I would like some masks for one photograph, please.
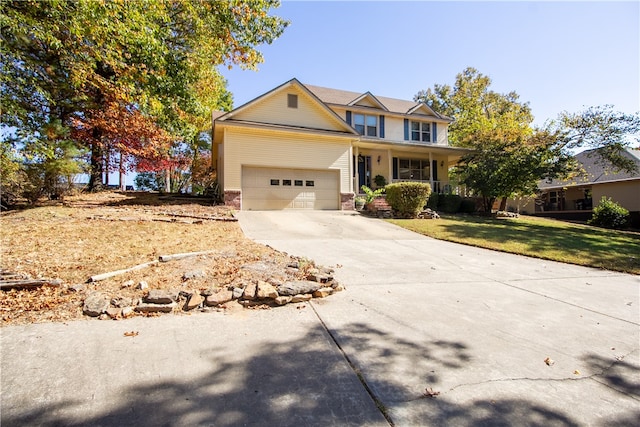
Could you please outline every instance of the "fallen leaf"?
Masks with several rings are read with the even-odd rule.
[[[426,388],[424,393],[422,394],[426,397],[430,398],[434,398],[440,394],[440,392],[439,391],[435,391],[431,388],[430,387]]]
[[[556,362],[553,360],[549,357],[547,357],[544,361],[548,366],[551,366]]]
[[[581,374],[579,370],[574,370],[573,374],[574,373],[576,375],[580,375]]]
[[[130,332],[126,332],[125,331],[124,336],[131,337],[137,336],[140,333],[136,331],[132,331]]]

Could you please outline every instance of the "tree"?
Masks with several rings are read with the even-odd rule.
[[[640,142],[640,113],[631,114],[615,111],[611,105],[592,107],[577,113],[560,112],[557,120],[547,123],[547,130],[556,133],[558,138],[566,149],[593,148],[599,148],[598,153],[609,168],[617,171],[621,170],[632,172],[637,170],[637,165],[630,159],[622,154],[625,148]]]
[[[136,159],[142,146],[156,145],[141,151],[155,153],[145,161],[158,160],[158,167],[170,163],[171,146],[163,138],[153,139],[133,128],[125,139],[121,132],[133,122],[158,134],[164,131],[174,143],[194,143],[210,118],[211,109],[230,109],[231,96],[216,66],[223,65],[253,68],[263,59],[256,46],[276,40],[288,23],[267,13],[280,4],[274,0],[241,1],[169,0],[122,2],[71,1],[58,0],[32,1],[7,1],[0,3],[2,34],[2,48],[0,60],[0,104],[3,108],[0,125],[15,128],[21,145],[27,140],[39,142],[33,147],[45,147],[58,137],[43,138],[42,128],[49,123],[61,123],[62,134],[84,134],[75,143],[90,150],[91,184],[98,186],[106,161],[114,149]],[[100,122],[103,112],[108,112],[110,127]]]
[[[527,195],[534,192],[538,180],[543,176],[557,176],[569,162],[569,156],[558,150],[554,135],[550,132],[538,132],[532,128],[533,117],[528,103],[520,103],[518,93],[500,94],[490,89],[491,79],[472,68],[468,68],[457,75],[454,87],[436,84],[433,89],[419,92],[414,99],[428,104],[437,111],[452,117],[454,121],[448,130],[451,144],[474,149],[463,157],[456,170],[460,182],[472,189],[484,199],[485,210],[489,212],[496,198],[502,198],[501,209],[505,208],[507,199],[518,194]]]
[[[533,116],[527,103],[520,103],[518,93],[499,94],[490,89],[491,79],[472,68],[468,68],[457,75],[454,87],[435,84],[434,89],[418,92],[416,100],[424,101],[438,111],[452,117],[456,121],[450,126],[449,137],[451,144],[474,149],[463,157],[456,170],[460,181],[484,198],[485,210],[489,211],[497,198],[502,198],[500,209],[505,210],[507,198],[532,195],[537,189],[537,183],[542,179],[565,178],[580,172],[572,156],[573,150],[586,147],[599,148],[605,159],[614,169],[630,170],[636,166],[622,154],[622,150],[638,138],[640,130],[640,116],[614,112],[611,106],[593,107],[578,113],[563,113],[555,120],[547,123],[541,128],[532,127]]]
[[[491,79],[473,68],[469,67],[456,76],[456,81],[454,86],[435,84],[433,89],[422,90],[415,96],[413,100],[424,102],[440,113],[444,114],[454,119],[448,130],[449,140],[452,145],[470,148],[475,148],[489,140],[505,140],[523,138],[533,133],[531,126],[533,117],[528,103],[520,103],[518,94],[513,91],[507,94],[501,94],[490,90]]]

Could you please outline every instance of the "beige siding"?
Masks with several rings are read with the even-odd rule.
[[[227,129],[225,137],[225,165],[224,176],[225,190],[241,190],[242,166],[249,166],[322,170],[327,169],[335,169],[340,170],[340,192],[350,192],[350,140],[345,139],[280,132],[254,131],[235,129]]]
[[[329,112],[322,108],[318,102],[296,87],[289,87],[288,89],[277,92],[257,102],[248,109],[239,111],[232,119],[276,124],[296,126],[320,129],[344,131],[346,127]],[[288,108],[288,94],[294,94],[298,96],[298,108]]]
[[[593,203],[594,207],[597,205],[603,196],[609,197],[614,201],[630,211],[640,211],[640,180],[633,180],[611,183],[593,185]]]
[[[396,141],[400,141],[404,140],[404,122],[402,118],[393,117],[385,118],[385,139],[388,139]]]

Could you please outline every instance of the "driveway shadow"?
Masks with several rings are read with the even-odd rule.
[[[199,355],[210,364],[210,369],[198,377],[167,380],[153,381],[128,386],[118,390],[116,401],[92,410],[92,403],[63,400],[52,405],[39,406],[36,402],[18,408],[15,402],[3,402],[1,426],[41,425],[46,426],[195,426],[200,425],[223,426],[363,426],[388,425],[354,372],[344,361],[343,356],[328,345],[330,338],[324,329],[318,326],[309,330],[301,339],[286,342],[270,340],[250,355],[230,354],[223,344],[210,348]],[[457,404],[444,397],[428,399],[429,412],[424,412],[419,425],[466,425],[576,426],[570,415],[525,399],[479,400],[469,404]],[[406,362],[424,360],[446,364],[451,370],[463,366],[469,359],[468,349],[463,343],[443,341],[415,344],[356,322],[334,332],[356,349],[368,353],[379,368],[393,370],[392,361],[404,356]],[[406,391],[390,374],[388,380],[377,378],[372,388],[374,397],[387,396],[405,397]],[[424,381],[436,381],[439,374],[434,372]],[[180,372],[182,361],[175,361],[175,370]],[[378,402],[381,408],[388,402]],[[366,383],[371,380],[360,375]]]

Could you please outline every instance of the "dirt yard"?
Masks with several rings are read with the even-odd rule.
[[[59,286],[44,286],[32,289],[14,289],[0,291],[0,314],[3,324],[71,320],[83,317],[83,299],[90,291],[100,291],[114,298],[140,298],[151,289],[178,290],[197,288],[201,290],[226,286],[239,278],[251,280],[254,275],[264,276],[265,272],[241,267],[262,261],[270,267],[269,276],[283,280],[300,278],[303,271],[286,268],[294,259],[287,255],[246,239],[228,207],[205,205],[197,199],[160,196],[156,194],[132,192],[106,192],[68,197],[63,201],[18,211],[1,213],[0,269],[33,279],[43,278],[59,280]],[[91,276],[128,268],[155,260],[160,256],[199,251],[211,251],[205,255],[159,264],[96,282],[87,282]],[[141,281],[148,283],[148,289],[136,289]],[[190,272],[196,272],[194,279],[184,280]]]

